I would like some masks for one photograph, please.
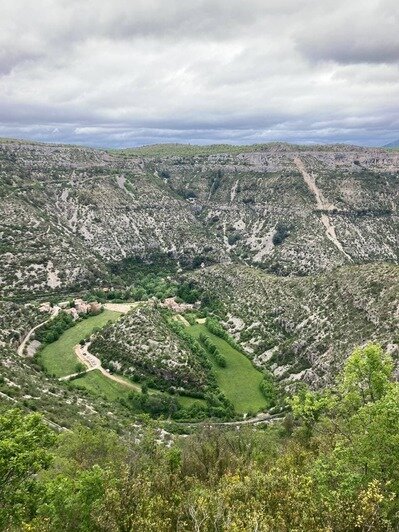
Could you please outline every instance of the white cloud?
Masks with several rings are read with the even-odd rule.
[[[399,137],[399,42],[398,38],[399,6],[391,0],[325,0],[321,2],[314,0],[197,0],[134,0],[88,0],[84,2],[73,0],[2,0],[0,7],[0,119],[2,135],[31,136],[43,140],[60,140],[98,145],[132,145],[147,142],[174,141],[211,142],[253,142],[279,139],[295,141],[346,141],[364,143],[379,143]]]

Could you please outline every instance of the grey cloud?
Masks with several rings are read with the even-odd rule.
[[[321,36],[314,35],[300,44],[299,49],[305,56],[313,60],[335,61],[342,64],[365,63],[399,63],[399,36],[389,42],[383,42],[378,38],[373,38],[365,34],[361,36],[353,35],[348,35],[349,31],[341,31],[336,33],[330,32]]]
[[[398,6],[390,0],[323,0],[247,0],[134,0],[95,1],[59,0],[2,0],[0,7],[0,134],[85,144],[121,146],[164,141],[227,142],[245,143],[270,140],[335,141],[378,143],[398,137],[399,39],[396,29]]]
[[[322,61],[333,61],[344,64],[365,63],[399,63],[399,34],[398,30],[399,18],[399,4],[390,0],[368,0],[364,2],[354,2],[341,5],[339,1],[328,17],[310,19],[309,24],[297,31],[295,37],[297,48],[304,56],[311,60]]]

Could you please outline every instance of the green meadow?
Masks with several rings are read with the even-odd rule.
[[[218,385],[225,395],[233,404],[238,413],[256,412],[266,407],[266,401],[260,389],[260,384],[263,378],[262,373],[256,369],[247,357],[232,347],[224,340],[210,333],[204,324],[198,324],[187,327],[187,331],[196,338],[202,333],[208,336],[212,341],[226,360],[226,368],[218,366],[212,355],[208,354]]]
[[[76,364],[79,362],[74,351],[74,346],[78,344],[81,340],[89,336],[96,327],[101,328],[105,326],[108,321],[114,321],[120,317],[121,313],[104,309],[100,314],[86,318],[64,332],[60,338],[54,342],[45,346],[39,356],[42,363],[48,373],[57,377],[61,377],[75,373]]]

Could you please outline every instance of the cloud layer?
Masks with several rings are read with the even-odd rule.
[[[267,0],[121,0],[35,0],[2,0],[0,7],[0,135],[103,146],[129,146],[157,142],[187,142],[198,143],[221,142],[246,143],[280,140],[303,142],[352,142],[360,144],[382,144],[399,137],[399,5],[397,0]]]

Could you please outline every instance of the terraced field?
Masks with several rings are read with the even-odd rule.
[[[233,404],[237,413],[254,413],[266,407],[266,401],[260,389],[260,384],[263,378],[261,373],[255,368],[247,357],[232,347],[224,340],[210,333],[204,324],[197,324],[186,328],[192,336],[198,339],[200,333],[207,335],[225,358],[227,363],[225,368],[218,366],[212,356],[209,353],[209,358],[219,386],[225,395]]]

